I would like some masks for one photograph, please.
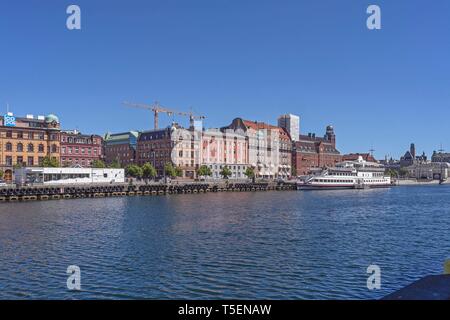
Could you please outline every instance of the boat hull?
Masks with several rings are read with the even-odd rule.
[[[309,184],[298,184],[297,187],[298,190],[333,190],[354,189],[362,189],[383,188],[387,188],[392,186],[389,184],[383,184],[361,185],[339,185]]]

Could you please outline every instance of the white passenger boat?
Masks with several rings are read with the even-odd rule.
[[[374,188],[387,187],[391,186],[391,177],[384,174],[384,167],[378,163],[365,161],[361,156],[355,161],[346,161],[336,164],[335,167],[326,169],[317,174],[310,175],[298,182],[298,189],[302,190],[315,189],[355,189]]]

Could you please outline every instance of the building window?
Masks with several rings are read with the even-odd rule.
[[[5,160],[7,166],[12,166],[12,157],[10,156],[6,156],[6,160],[5,158],[6,162]]]
[[[23,144],[22,143],[18,143],[17,146],[17,152],[23,152]]]
[[[42,166],[44,157],[38,157],[38,160],[39,166]]]
[[[23,137],[23,132],[17,132],[17,138],[22,139]]]
[[[8,138],[12,138],[12,131],[7,131],[6,134],[7,139]]]
[[[44,145],[43,144],[39,144],[38,148],[38,152],[41,153],[45,152],[44,151]]]
[[[29,152],[34,152],[34,146],[31,142],[29,145],[28,143],[27,150]]]
[[[52,151],[50,152],[55,153],[57,152],[57,146],[58,145],[54,144],[53,143],[51,151],[52,149]]]
[[[12,150],[12,145],[9,141],[7,144],[6,142],[6,151],[7,151],[11,152]]]
[[[31,156],[29,156],[27,160],[27,165],[30,166],[34,166],[34,158]]]
[[[19,165],[23,165],[23,157],[22,156],[18,156],[17,158],[17,162],[15,162]]]

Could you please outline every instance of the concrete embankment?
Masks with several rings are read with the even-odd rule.
[[[405,186],[424,185],[433,185],[446,184],[450,184],[450,182],[449,180],[441,182],[438,180],[426,180],[406,179],[398,179],[400,180],[396,180],[395,185],[401,186]]]
[[[279,190],[277,191],[297,190],[296,183],[281,183],[267,182],[245,183],[233,183],[189,183],[167,184],[144,184],[136,185],[120,184],[98,185],[77,185],[55,186],[40,186],[13,188],[0,188],[0,202],[32,201],[37,200],[53,200],[77,198],[96,198],[109,197],[132,196],[144,196],[174,194],[191,194],[213,192],[242,192]]]

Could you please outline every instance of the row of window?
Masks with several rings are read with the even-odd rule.
[[[357,176],[357,173],[347,172],[333,172],[333,175],[340,176]]]
[[[349,180],[331,179],[316,179],[318,178],[314,179],[315,182],[332,183],[353,183],[353,180]],[[362,181],[366,182],[379,183],[387,182],[385,180],[371,179],[365,179]]]
[[[58,151],[58,147],[55,143],[50,147],[52,148],[48,147],[48,152],[56,153]],[[5,145],[5,151],[9,152],[13,152],[13,147],[12,143],[8,142]],[[26,148],[27,153],[28,152],[34,152],[35,150],[35,145],[31,143],[29,143]],[[21,142],[16,145],[16,151],[19,152],[24,152],[24,146]],[[45,147],[42,143],[37,146],[37,150],[40,154],[41,153],[45,152]]]
[[[23,156],[17,156],[15,165],[16,164],[24,166],[34,166],[35,164],[35,158],[31,156],[27,157],[26,160],[26,162]],[[6,156],[5,159],[5,165],[8,166],[12,166],[13,164],[13,157],[11,156]],[[42,164],[44,157],[38,157],[38,165],[42,165]]]
[[[62,154],[71,154],[81,154],[96,155],[94,156],[98,155],[99,149],[95,148],[88,148],[70,147],[62,147],[61,150],[62,150]]]
[[[140,144],[139,146],[140,148],[149,149],[169,148],[171,148],[172,147],[171,143],[154,143],[152,144]]]
[[[170,152],[158,152],[146,153],[144,152],[140,154],[141,158],[151,158],[149,159],[163,157],[168,157],[170,156]]]
[[[30,139],[35,139],[44,140],[45,138],[45,133],[41,132],[35,133],[37,132],[35,132],[16,131],[18,132],[15,132],[15,138],[20,139],[25,139],[23,138]],[[59,135],[55,133],[56,134],[50,134],[49,138],[54,141],[59,139]],[[6,132],[6,138],[13,138],[13,131],[9,130],[7,131]]]
[[[64,180],[73,179],[83,179],[90,178],[90,174],[44,174],[44,180],[45,182],[52,181]]]
[[[130,148],[130,146],[126,145],[119,145],[117,146],[107,146],[106,149],[107,152],[113,152],[128,151]]]
[[[71,137],[67,137],[67,138],[63,136],[61,140],[62,140],[62,142],[72,143],[79,144],[100,144],[100,143],[99,139],[83,138],[78,138],[80,137],[75,138]]]
[[[224,169],[222,168],[226,166],[231,170],[236,170],[240,171],[241,169],[244,170],[248,167],[245,166],[237,165],[208,165],[208,167],[215,170],[219,170]]]
[[[314,179],[315,182],[332,183],[353,183],[353,180],[348,180],[332,179]]]

